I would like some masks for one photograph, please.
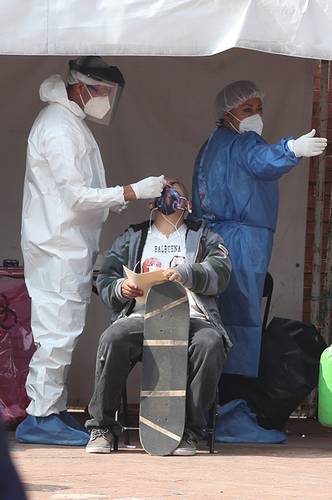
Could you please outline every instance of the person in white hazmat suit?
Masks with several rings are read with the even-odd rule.
[[[22,218],[22,246],[26,284],[31,298],[31,323],[36,349],[31,361],[26,385],[27,393],[31,401],[27,409],[28,416],[17,428],[16,437],[19,442],[70,445],[86,445],[89,435],[66,411],[67,396],[66,379],[75,346],[84,326],[87,307],[90,299],[93,266],[99,250],[99,240],[102,226],[108,215],[108,208],[119,213],[126,207],[128,201],[143,198],[153,198],[160,195],[165,183],[164,176],[147,178],[131,185],[111,187],[106,186],[104,168],[98,145],[84,120],[85,116],[106,125],[114,114],[124,82],[123,76],[117,67],[107,65],[99,56],[89,56],[70,61],[67,85],[59,75],[50,76],[40,85],[40,99],[48,104],[37,117],[29,134]]]

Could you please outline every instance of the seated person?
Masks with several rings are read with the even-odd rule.
[[[185,220],[185,215],[190,206],[187,192],[182,184],[176,182],[162,190],[162,195],[151,203],[150,221],[130,226],[123,234],[116,239],[109,252],[97,280],[97,286],[101,300],[113,311],[112,324],[101,336],[97,353],[95,387],[89,406],[90,419],[85,424],[91,432],[86,451],[92,453],[110,453],[113,442],[113,433],[117,431],[114,416],[120,405],[121,398],[132,363],[140,359],[142,353],[144,322],[144,306],[136,303],[135,299],[143,292],[123,276],[123,265],[138,272],[136,263],[141,263],[141,273],[159,268],[164,269],[165,278],[179,281],[188,291],[190,310],[190,320],[186,422],[184,436],[173,455],[195,455],[197,441],[204,436],[207,414],[214,402],[218,383],[230,344],[228,337],[222,325],[215,299],[226,287],[230,279],[231,264],[222,238],[200,222],[190,223]],[[154,212],[154,223],[151,217]]]

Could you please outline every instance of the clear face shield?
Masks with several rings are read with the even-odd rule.
[[[115,115],[123,88],[122,86],[116,83],[106,83],[108,84],[96,85],[86,85],[86,89],[91,98],[84,104],[84,111],[88,119],[92,121],[103,125],[108,126]]]

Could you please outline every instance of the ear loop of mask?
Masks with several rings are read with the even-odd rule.
[[[226,112],[229,114],[234,118],[240,123],[242,121],[239,119],[229,111]],[[232,122],[229,122],[229,123],[234,130],[238,133],[239,133],[239,130],[234,126]]]
[[[190,203],[188,199],[182,196],[180,196],[180,199],[182,199],[186,201],[187,203],[187,208],[185,209],[181,207],[180,208],[180,209],[185,211],[186,209],[190,215],[192,213],[192,209],[190,207]]]
[[[232,111],[227,111],[228,115],[229,114],[239,122],[240,122],[242,121],[238,118],[232,113],[230,112]]]
[[[81,93],[79,94],[81,102],[83,106],[83,110],[84,108],[85,107],[87,103],[84,103]],[[91,100],[93,97],[86,84],[84,84],[87,91],[90,97]]]

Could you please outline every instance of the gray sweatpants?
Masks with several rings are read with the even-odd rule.
[[[140,359],[142,354],[144,319],[140,317],[127,317],[119,320],[112,324],[102,335],[99,342],[96,364],[95,387],[89,406],[90,419],[86,423],[86,428],[99,427],[107,427],[115,431],[117,427],[114,420],[115,412],[119,409],[121,398],[132,363]],[[206,425],[206,414],[213,404],[219,379],[222,372],[226,355],[223,337],[208,321],[196,318],[190,318],[190,324],[188,357],[188,372],[186,416],[186,429],[198,439],[203,436]]]

